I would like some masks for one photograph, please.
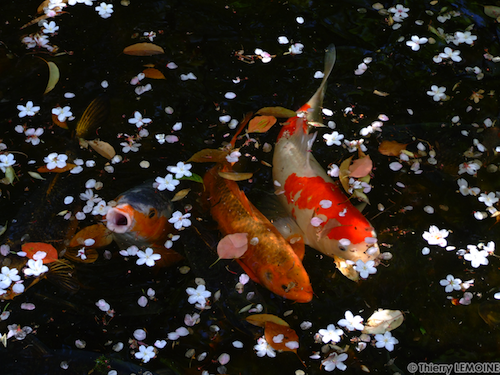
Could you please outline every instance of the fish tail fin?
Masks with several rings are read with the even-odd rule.
[[[77,138],[84,138],[88,136],[90,130],[94,129],[105,120],[108,114],[108,110],[107,101],[101,97],[96,97],[88,106],[81,117],[76,127],[75,133]]]
[[[47,279],[53,283],[59,285],[68,290],[73,292],[77,292],[80,288],[80,284],[73,275],[74,271],[74,266],[67,260],[60,259],[49,264],[49,271],[47,274]]]
[[[332,44],[325,50],[325,57],[324,76],[321,83],[319,87],[312,97],[309,100],[301,109],[301,111],[304,107],[307,112],[307,120],[310,122],[314,122],[322,124],[321,109],[326,89],[327,83],[328,78],[331,73],[336,61],[336,49],[334,44]]]

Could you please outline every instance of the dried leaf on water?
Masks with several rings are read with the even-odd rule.
[[[91,246],[94,248],[100,248],[108,245],[113,241],[112,234],[113,234],[106,226],[101,223],[82,228],[71,240],[69,246],[74,247],[83,246],[84,241],[87,239],[94,239],[95,243]]]
[[[46,62],[47,63],[49,70],[49,78],[44,94],[46,94],[52,90],[56,85],[59,80],[60,76],[59,70],[56,64],[50,61]]]
[[[155,68],[147,68],[142,72],[144,73],[146,78],[157,79],[166,79],[166,78],[162,72]]]
[[[188,188],[186,188],[176,193],[174,197],[171,200],[171,202],[173,202],[181,200],[188,195],[188,193],[192,190]]]
[[[291,342],[295,342],[297,346],[299,340],[297,335],[295,331],[291,328],[287,326],[275,323],[276,322],[268,321],[265,324],[265,328],[264,332],[267,343],[275,350],[287,351],[291,351],[296,353],[296,346],[293,349],[286,345]]]
[[[226,156],[229,154],[225,151],[220,150],[216,149],[204,149],[194,154],[188,161],[189,162],[211,162],[218,163],[226,161]]]
[[[58,120],[58,115],[52,114],[52,120],[54,124],[64,129],[68,129],[68,127],[66,121],[62,122]]]
[[[232,171],[219,171],[218,173],[220,177],[221,177],[228,180],[235,181],[243,181],[252,178],[253,174],[249,172],[245,173],[240,173]]]
[[[28,173],[32,178],[41,180],[45,180],[45,178],[44,178],[38,173],[32,171],[28,171]]]
[[[369,155],[365,155],[364,157],[354,160],[350,166],[349,165],[350,177],[359,178],[366,176],[371,172],[373,165],[373,163]]]
[[[268,131],[277,121],[276,117],[272,116],[257,116],[250,120],[248,127],[248,133],[264,133]]]
[[[488,5],[486,6],[484,6],[484,13],[488,16],[496,19],[497,18],[500,16],[500,7],[496,6]]]
[[[378,151],[382,154],[388,156],[399,156],[403,150],[405,150],[408,144],[404,144],[394,141],[390,141],[384,140],[379,146]]]
[[[350,187],[349,184],[349,178],[350,174],[349,167],[351,163],[351,161],[353,157],[352,156],[342,162],[339,168],[339,179],[346,193],[347,192],[348,192]]]
[[[139,43],[126,47],[123,51],[124,54],[136,56],[150,56],[159,54],[163,54],[164,52],[163,48],[159,46],[152,43],[144,42],[143,43]]]
[[[247,316],[246,321],[256,326],[265,328],[264,327],[266,322],[271,322],[284,326],[289,327],[289,324],[287,322],[275,315],[269,314],[254,314],[254,315]]]
[[[404,320],[404,317],[402,312],[398,310],[379,309],[371,315],[365,325],[365,329],[361,332],[369,334],[377,334],[382,333],[393,330],[401,325]]]
[[[92,141],[87,141],[88,145],[93,149],[99,154],[109,160],[111,160],[116,154],[116,152],[114,148],[108,143],[103,141],[97,140],[90,140]]]
[[[46,256],[42,260],[44,264],[48,263],[52,263],[58,259],[58,251],[51,245],[46,243],[36,242],[32,242],[28,243],[24,243],[21,248],[23,252],[27,253],[27,258],[32,259],[35,254],[40,251],[46,253]]]
[[[217,247],[217,251],[219,258],[224,259],[236,259],[242,257],[248,248],[248,233],[236,233],[227,235],[220,240]]]
[[[48,169],[46,166],[44,166],[37,168],[37,171],[40,173],[47,173],[51,172],[56,173],[62,173],[68,171],[72,169],[77,166],[75,164],[67,163],[65,167],[61,168]]]
[[[84,254],[85,259],[82,259],[82,257],[78,255],[78,251],[82,248],[78,247],[72,249],[68,249],[64,255],[64,257],[68,259],[73,262],[87,263],[91,263],[95,262],[98,258],[98,254],[96,250],[91,248],[86,248]]]
[[[288,118],[296,116],[296,112],[292,110],[286,109],[287,108],[276,106],[278,107],[266,107],[262,108],[255,113],[260,115],[267,116],[273,116],[279,118]]]

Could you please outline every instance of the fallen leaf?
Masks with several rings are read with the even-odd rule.
[[[143,71],[143,74],[144,72],[146,78],[157,79],[166,79],[163,73],[162,72],[155,68],[148,68]]]
[[[44,178],[38,173],[30,171],[28,171],[28,174],[33,178],[41,180],[45,180],[45,178]]]
[[[220,177],[221,177],[228,180],[235,181],[243,181],[252,178],[253,174],[249,172],[245,173],[240,173],[232,171],[219,171],[218,173]]]
[[[350,173],[349,168],[351,161],[353,157],[352,156],[342,162],[339,168],[339,179],[346,193],[347,192],[348,192],[350,187],[349,184],[349,177]]]
[[[350,175],[350,177],[359,178],[363,177],[367,175],[371,172],[373,165],[373,163],[369,155],[365,155],[363,158],[355,159],[349,167]]]
[[[257,116],[250,120],[248,127],[248,133],[264,133],[268,131],[277,121],[276,117],[272,116]]]
[[[77,233],[75,235],[71,240],[69,246],[72,247],[82,247],[85,240],[88,239],[94,239],[95,243],[90,247],[95,248],[100,248],[108,245],[113,241],[112,234],[113,234],[106,226],[101,223],[99,223],[84,228]]]
[[[390,95],[389,93],[380,91],[375,89],[373,92],[373,94],[383,97],[389,96]]]
[[[291,349],[285,344],[292,342],[298,343],[299,339],[295,331],[290,327],[278,324],[268,320],[265,324],[265,328],[264,333],[267,343],[275,350],[288,351],[297,352],[296,348]],[[282,335],[282,337],[279,336]]]
[[[58,252],[52,245],[44,243],[38,242],[31,242],[29,243],[24,243],[20,249],[28,255],[26,255],[29,259],[33,259],[34,254],[35,254],[39,251],[45,252],[46,254],[45,258],[42,260],[44,264],[51,263],[58,259]]]
[[[279,118],[287,118],[294,117],[298,114],[295,111],[291,110],[281,107],[277,106],[279,107],[266,107],[262,108],[255,113],[257,114],[267,116],[273,116]]]
[[[498,18],[500,15],[500,7],[488,5],[489,6],[484,6],[484,13],[488,16],[494,18]]]
[[[185,189],[183,189],[175,194],[175,195],[171,200],[171,202],[173,202],[181,200],[188,195],[188,193],[192,190],[188,188]]]
[[[216,163],[225,162],[226,160],[226,156],[229,154],[225,151],[224,151],[216,149],[204,149],[194,154],[187,162],[212,162]]]
[[[6,168],[5,175],[5,182],[8,182],[5,184],[12,184],[14,181],[16,177],[16,174],[13,167],[11,166],[10,166]]]
[[[163,54],[164,52],[163,48],[159,46],[152,43],[142,42],[144,43],[139,43],[126,47],[123,51],[124,54],[136,56],[150,56],[159,54]]]
[[[289,324],[287,322],[275,315],[269,314],[256,314],[246,317],[246,321],[253,325],[260,327],[265,327],[265,323],[268,322],[273,322],[280,325],[284,326],[289,327]]]
[[[116,152],[114,148],[108,143],[103,141],[97,140],[90,140],[92,141],[87,141],[88,145],[93,149],[99,154],[109,160],[111,160],[116,154]]]
[[[388,156],[399,156],[404,149],[405,151],[407,144],[403,144],[395,141],[391,141],[383,140],[379,146],[378,151],[382,154]]]
[[[359,279],[359,273],[355,270],[354,269],[352,264],[348,264],[344,259],[334,255],[334,261],[337,268],[341,273],[349,279],[353,281],[358,281]]]
[[[217,247],[217,251],[219,258],[224,259],[234,259],[242,257],[248,248],[248,233],[236,233],[227,235],[220,240]]]
[[[78,251],[82,248],[80,247],[76,247],[78,248],[68,249],[64,255],[64,257],[68,259],[73,262],[88,263],[94,263],[98,258],[98,254],[96,250],[91,248],[86,248],[84,255],[85,255],[85,259],[83,259],[79,256],[78,255]]]
[[[402,312],[398,310],[379,309],[379,310],[373,313],[365,324],[365,329],[361,332],[368,334],[377,334],[382,333],[393,330],[401,325],[404,320],[404,317]]]
[[[46,94],[52,90],[55,86],[59,80],[60,76],[59,70],[56,64],[50,61],[46,62],[47,63],[49,70],[49,77],[48,81],[44,94]]]
[[[66,121],[62,122],[58,120],[58,115],[52,114],[52,120],[54,124],[64,129],[68,129],[67,123],[65,122]]]
[[[46,166],[44,166],[37,168],[37,171],[40,173],[47,173],[51,172],[56,173],[62,173],[68,171],[72,169],[77,166],[75,164],[67,163],[65,167],[61,168],[48,169]]]

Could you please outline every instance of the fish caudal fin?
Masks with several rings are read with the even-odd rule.
[[[335,45],[331,44],[326,50],[325,58],[324,75],[321,84],[315,93],[303,107],[299,111],[304,109],[307,113],[307,118],[308,122],[323,124],[322,123],[321,109],[326,89],[327,83],[328,78],[331,73],[335,63],[336,59],[336,50]]]

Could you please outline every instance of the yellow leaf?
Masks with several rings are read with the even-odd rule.
[[[348,264],[344,259],[334,255],[334,261],[336,265],[338,270],[345,276],[351,280],[354,281],[358,281],[359,279],[359,273],[355,270],[354,269],[352,264]]]
[[[380,91],[375,89],[373,92],[376,96],[377,95],[383,97],[389,96],[390,95],[389,93]]]
[[[162,72],[155,68],[148,68],[143,71],[143,74],[144,72],[146,78],[157,79],[165,79],[165,77],[163,73]]]
[[[218,173],[220,177],[221,177],[228,180],[235,181],[242,181],[250,179],[253,175],[253,173],[241,173],[230,171],[232,172],[224,171],[219,171]]]
[[[255,116],[249,123],[248,128],[248,132],[251,133],[264,133],[268,131],[277,121],[276,117],[272,116]]]
[[[339,168],[339,179],[346,193],[347,192],[348,192],[350,187],[349,184],[349,174],[350,176],[349,168],[351,161],[353,157],[352,156],[342,162]]]
[[[265,107],[256,112],[256,114],[267,116],[273,116],[279,118],[287,118],[294,117],[297,115],[295,111],[291,110],[281,107],[277,106],[279,107]]]
[[[186,188],[176,193],[174,197],[171,200],[171,202],[173,202],[181,200],[188,195],[188,193],[192,190],[188,188]]]
[[[28,171],[28,174],[33,178],[41,180],[45,180],[45,178],[44,178],[38,173],[30,171]]]
[[[256,314],[246,317],[246,321],[253,325],[261,327],[265,327],[265,323],[268,322],[273,322],[280,325],[288,327],[289,325],[287,322],[275,315],[269,314]]]
[[[217,163],[226,161],[226,157],[228,153],[224,151],[216,149],[204,149],[194,154],[188,161],[189,162],[212,162]]]
[[[124,54],[138,56],[150,56],[159,54],[163,54],[164,52],[163,48],[159,46],[152,43],[142,42],[144,43],[139,43],[126,47],[123,51]]]
[[[287,351],[291,351],[296,353],[296,348],[292,349],[285,344],[292,342],[295,342],[298,347],[298,337],[296,333],[292,328],[269,321],[265,322],[265,323],[265,328],[264,332],[267,343],[275,350]]]
[[[372,334],[377,334],[392,330],[400,326],[404,320],[404,317],[402,312],[398,310],[386,310],[380,309],[372,314],[366,323],[364,328],[363,333]]]
[[[44,94],[46,94],[52,90],[55,86],[59,80],[60,76],[59,70],[56,64],[50,61],[48,62],[46,61],[47,64],[49,69],[49,78]]]
[[[112,146],[108,143],[103,141],[97,140],[90,140],[92,141],[87,141],[89,146],[91,147],[98,153],[102,156],[109,160],[111,160],[116,154],[116,152]]]

